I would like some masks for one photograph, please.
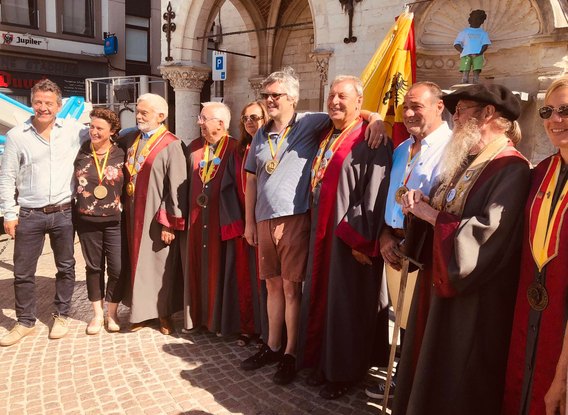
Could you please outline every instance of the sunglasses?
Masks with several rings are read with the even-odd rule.
[[[241,119],[242,123],[245,123],[249,121],[249,120],[255,122],[256,122],[263,119],[263,117],[262,115],[252,114],[249,116],[245,115],[241,116]]]
[[[266,100],[270,97],[271,98],[275,101],[281,99],[279,98],[288,94],[286,93],[270,93],[262,92],[261,91],[260,96],[263,100]]]
[[[562,105],[561,107],[555,108],[551,106],[544,106],[540,108],[539,107],[538,113],[539,111],[539,116],[543,119],[548,119],[552,116],[553,112],[557,112],[560,117],[563,118],[567,118],[568,116],[568,105]]]
[[[455,114],[459,115],[458,116],[466,110],[472,108],[480,107],[479,103],[475,105],[467,106],[460,106],[458,104],[455,108]]]

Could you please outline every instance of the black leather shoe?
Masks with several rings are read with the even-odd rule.
[[[272,351],[268,345],[264,344],[258,352],[252,356],[241,362],[241,369],[248,371],[255,370],[268,364],[274,363],[280,360],[281,356],[281,353]]]
[[[295,377],[296,371],[296,361],[295,357],[289,354],[284,354],[278,366],[278,369],[273,378],[274,383],[281,385],[285,385],[291,383]]]

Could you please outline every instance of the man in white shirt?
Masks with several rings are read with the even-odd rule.
[[[394,152],[385,215],[385,225],[380,236],[380,250],[385,263],[385,269],[390,298],[395,311],[397,307],[401,275],[401,260],[395,250],[404,238],[404,217],[399,198],[407,189],[419,189],[427,195],[436,181],[441,169],[440,161],[445,148],[451,138],[451,130],[442,118],[444,107],[442,100],[442,90],[433,82],[418,82],[411,87],[404,98],[403,111],[403,121],[411,136],[397,147]],[[416,281],[417,272],[409,274],[405,295],[401,323],[402,332],[406,327],[409,310]],[[369,396],[380,399],[383,397],[384,383],[367,390]],[[391,386],[390,390],[392,394],[395,388]]]
[[[11,346],[34,331],[36,319],[35,288],[35,275],[38,259],[42,251],[46,234],[49,234],[57,270],[56,280],[54,321],[49,333],[49,339],[63,338],[69,330],[69,315],[75,280],[74,235],[71,200],[73,196],[74,170],[74,161],[81,144],[88,139],[88,128],[75,120],[56,118],[62,106],[62,96],[59,87],[49,79],[39,81],[32,89],[31,96],[34,115],[22,125],[12,128],[8,133],[0,174],[0,209],[4,211],[4,231],[15,239],[14,256],[14,285],[17,322],[13,329],[0,340],[0,346]],[[19,214],[16,205],[20,206]]]

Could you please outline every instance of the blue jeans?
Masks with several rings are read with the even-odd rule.
[[[29,327],[35,325],[36,317],[36,301],[35,276],[38,260],[42,252],[46,233],[49,237],[57,269],[54,305],[56,310],[56,314],[63,316],[69,315],[75,280],[74,233],[71,208],[65,211],[46,214],[41,211],[21,208],[19,216],[19,221],[16,231],[14,253],[14,274],[15,306],[17,319],[20,324]]]

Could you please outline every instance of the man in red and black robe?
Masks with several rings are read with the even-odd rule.
[[[302,301],[298,361],[300,366],[314,368],[308,382],[313,385],[324,384],[319,396],[333,400],[346,392],[350,384],[361,379],[366,373],[370,365],[379,289],[383,263],[379,250],[378,238],[383,222],[392,157],[392,147],[388,144],[371,150],[363,140],[367,124],[361,119],[359,110],[363,99],[361,83],[356,77],[340,76],[332,83],[327,102],[329,116],[333,123],[332,129],[326,131],[312,166],[311,221],[310,248]]]
[[[499,413],[502,401],[507,356],[517,282],[523,208],[528,192],[530,171],[529,162],[513,147],[520,137],[515,121],[520,113],[520,105],[516,97],[506,88],[499,85],[471,85],[443,97],[445,105],[454,116],[453,136],[444,153],[439,185],[435,186],[430,198],[417,190],[411,190],[402,196],[403,213],[410,213],[430,225],[421,259],[424,263],[424,271],[419,274],[411,308],[394,398],[393,414],[479,415]]]
[[[239,175],[240,158],[237,141],[229,137],[227,130],[230,120],[230,110],[222,103],[204,103],[199,119],[201,136],[189,145],[188,157],[190,182],[189,191],[189,224],[183,247],[185,290],[184,321],[185,329],[205,327],[209,331],[226,335],[260,333],[260,317],[258,287],[256,276],[256,258],[253,250],[242,237],[244,230],[244,208],[238,193],[240,184]]]

